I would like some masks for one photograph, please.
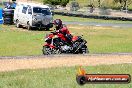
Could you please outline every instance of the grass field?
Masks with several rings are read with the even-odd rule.
[[[1,39],[0,46],[0,56],[9,55],[9,56],[22,55],[37,55],[41,54],[41,52],[43,41],[43,37],[46,32],[42,31],[44,32],[31,31],[31,32],[26,31],[26,32],[24,31],[16,30],[14,26],[6,26],[2,27],[2,30],[0,30],[0,41]]]
[[[0,4],[0,8],[3,8],[2,4],[1,6]]]
[[[131,28],[125,29],[120,28],[102,27],[86,26],[68,25],[68,26],[70,30],[73,35],[83,35],[83,38],[87,40],[88,42],[88,46],[90,53],[105,53],[122,52],[132,52],[132,32]],[[43,41],[45,35],[51,31],[27,31],[20,29],[15,28],[13,24],[13,26],[9,26],[1,25],[0,36],[0,56],[7,56],[32,55],[40,55],[43,53],[41,52],[44,41],[44,39]]]
[[[76,67],[70,67],[52,68],[47,69],[29,70],[20,70],[12,72],[1,72],[0,75],[0,88],[130,88],[132,87],[132,83],[128,84],[87,84],[83,86],[78,85],[76,82],[76,77],[78,66],[74,66]],[[124,74],[128,74],[132,75],[132,64],[122,64],[118,65],[106,65],[94,66],[90,66],[82,67],[88,72],[86,73],[93,74]]]
[[[123,23],[127,24],[128,23],[132,23],[132,21],[121,21],[113,20],[109,20],[95,19],[85,18],[75,17],[63,16],[59,15],[55,15],[54,18],[55,19],[60,18],[64,21],[68,21],[72,22],[76,21],[74,22],[93,22],[106,23]]]

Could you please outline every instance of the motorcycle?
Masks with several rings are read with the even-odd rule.
[[[54,32],[49,33],[51,34],[46,35],[45,42],[47,43],[43,45],[43,47],[42,51],[44,55],[59,54],[85,54],[89,53],[88,49],[86,45],[87,41],[85,40],[80,36],[73,36],[71,37],[70,35],[71,40],[72,40],[70,44],[67,42],[66,43],[66,39],[63,34],[58,33],[58,34]]]

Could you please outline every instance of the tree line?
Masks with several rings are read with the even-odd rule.
[[[68,2],[69,4],[69,0],[43,0],[43,3],[54,5],[58,5],[65,6],[67,5]]]
[[[129,5],[132,5],[132,0],[111,0],[112,1],[112,4],[117,5],[118,4],[119,6],[118,9],[127,9]],[[43,0],[43,3],[46,3],[46,4],[51,4],[51,5],[61,5],[61,6],[66,6],[67,5],[67,3],[74,1],[75,2],[76,0]],[[105,2],[107,3],[107,0],[88,0],[88,1],[92,2],[92,5],[94,5],[95,7],[101,8],[101,7],[106,6],[104,5]],[[90,7],[91,6],[91,3],[88,3]],[[110,8],[114,8],[114,7],[110,7]],[[103,4],[102,2],[104,2]],[[86,0],[83,0],[86,1]],[[95,2],[96,1],[96,2]],[[95,4],[96,3],[96,4]]]

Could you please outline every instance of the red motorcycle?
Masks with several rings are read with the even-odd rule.
[[[59,54],[84,54],[89,53],[88,49],[86,45],[87,41],[81,38],[83,37],[79,36],[72,36],[65,37],[63,34],[55,32],[52,32],[46,36],[45,40],[46,44],[43,45],[43,47],[42,51],[44,55]],[[72,41],[70,42],[71,43],[67,42],[67,39],[68,37],[71,38]]]

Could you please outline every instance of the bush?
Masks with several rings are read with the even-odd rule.
[[[59,1],[57,0],[44,0],[43,3],[45,4],[58,5],[59,3]]]
[[[76,11],[80,9],[79,3],[75,1],[72,1],[70,4],[70,10],[72,11]]]
[[[61,0],[61,1],[60,5],[64,6],[68,5],[66,4],[69,3],[69,0]]]
[[[70,0],[44,0],[43,3],[45,4],[58,5],[66,6],[69,1]]]
[[[107,8],[109,7],[102,7],[101,9],[100,7],[100,11],[99,14],[102,15],[110,15],[111,14],[111,10],[109,9]]]

